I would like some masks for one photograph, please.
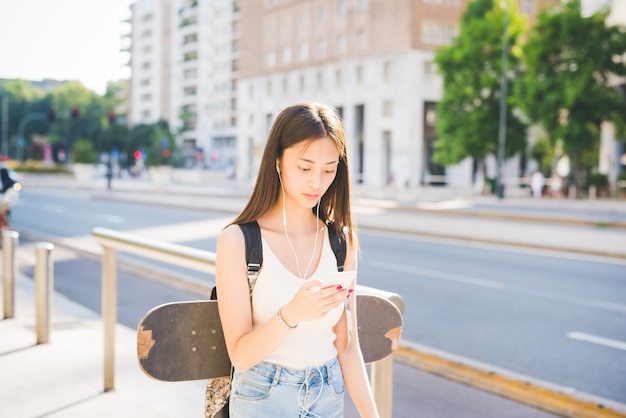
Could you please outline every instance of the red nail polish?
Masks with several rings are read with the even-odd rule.
[[[348,292],[351,293],[355,290],[352,289],[349,289]]]
[[[342,286],[340,285],[338,285],[337,288],[337,290],[342,290]]]

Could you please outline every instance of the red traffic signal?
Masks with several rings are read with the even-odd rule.
[[[75,106],[71,108],[71,116],[74,120],[78,118],[80,114],[79,108]]]
[[[56,116],[54,109],[50,108],[47,112],[47,117],[49,121],[54,121]]]
[[[142,158],[142,152],[139,150],[135,150],[133,153],[133,158],[136,160],[138,160]]]
[[[108,119],[110,123],[114,123],[116,119],[116,114],[114,112],[110,112],[108,115]]]

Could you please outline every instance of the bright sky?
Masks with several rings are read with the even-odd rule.
[[[0,0],[0,78],[15,78],[31,80],[41,80],[45,78],[64,80],[79,80],[88,88],[100,94],[104,94],[107,82],[129,77],[131,71],[122,64],[128,61],[129,53],[120,52],[120,48],[129,44],[129,39],[122,39],[122,34],[130,33],[130,24],[121,22],[131,16],[129,6],[134,0]]]

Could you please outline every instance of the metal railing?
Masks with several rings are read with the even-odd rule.
[[[174,244],[160,242],[113,230],[97,227],[92,231],[92,235],[103,248],[102,263],[102,316],[104,324],[104,391],[114,390],[115,350],[115,329],[117,321],[117,251],[123,251],[144,257],[200,271],[209,274],[215,274],[215,254],[210,252]],[[393,384],[393,356],[389,356],[370,365],[370,382],[381,418],[391,418],[392,414]],[[395,305],[402,314],[404,311],[404,302],[399,295],[373,288],[362,286],[357,286],[357,293],[373,294],[387,299]],[[211,290],[207,285],[207,291]]]
[[[50,318],[53,287],[53,264],[52,257],[53,243],[41,242],[36,244],[36,257],[34,274],[36,306],[36,344],[44,344],[49,342],[50,336]],[[18,271],[16,257],[19,239],[19,234],[14,231],[2,231],[3,282],[4,310],[2,319],[11,319],[15,317],[15,284]]]

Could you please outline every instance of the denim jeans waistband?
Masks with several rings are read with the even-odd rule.
[[[333,376],[340,372],[338,360],[335,358],[326,363],[318,366],[314,365],[307,369],[294,369],[288,368],[275,364],[266,362],[262,362],[252,367],[249,371],[269,378],[273,378],[275,384],[279,381],[283,383],[301,384],[310,379],[321,375],[321,378],[330,384]]]

